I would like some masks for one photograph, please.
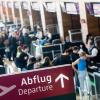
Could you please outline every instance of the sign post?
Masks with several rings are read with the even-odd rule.
[[[58,100],[57,98],[64,100],[76,100],[74,88],[73,76],[73,72],[71,66],[69,65],[64,65],[66,66],[51,67],[43,69],[36,70],[19,74],[12,75],[6,76],[0,76],[0,100],[8,100],[10,97],[13,100],[52,100]]]

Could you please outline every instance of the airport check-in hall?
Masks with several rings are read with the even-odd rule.
[[[0,100],[9,100],[9,98],[16,100],[100,100],[100,41],[100,0],[0,0]]]

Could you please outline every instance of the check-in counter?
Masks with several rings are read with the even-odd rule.
[[[35,56],[36,57],[40,56],[44,57],[48,56],[52,61],[57,54],[61,54],[63,51],[63,45],[62,47],[63,44],[47,45],[45,46],[37,45],[34,43],[32,43],[31,48],[31,54]]]
[[[67,42],[58,44],[49,45],[41,46],[43,45],[38,45],[34,42],[32,42],[31,47],[31,54],[35,56],[36,57],[40,56],[45,57],[47,56],[50,57],[51,60],[53,60],[55,56],[64,52],[66,48],[67,50],[69,47],[76,46],[81,47],[79,46],[84,44],[81,42],[74,42],[76,43],[70,42],[70,46],[68,42],[67,44]],[[68,45],[69,45],[69,46],[68,47]]]

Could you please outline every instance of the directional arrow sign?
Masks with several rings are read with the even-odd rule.
[[[69,77],[66,76],[62,74],[60,74],[55,80],[56,83],[58,80],[61,80],[61,87],[64,88],[64,79],[69,80]]]
[[[12,98],[12,100],[45,100],[62,100],[63,97],[63,100],[76,100],[75,92],[74,87],[73,75],[73,71],[71,65],[63,65],[61,66],[57,66],[51,67],[40,69],[29,71],[27,71],[23,73],[12,75],[0,75],[0,100],[9,100],[7,99]]]
[[[17,87],[15,86],[17,85],[12,85],[11,87],[7,87],[3,86],[0,85],[0,89],[3,91],[0,93],[0,96],[2,96],[8,93]]]

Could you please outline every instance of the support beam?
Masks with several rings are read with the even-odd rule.
[[[6,15],[7,19],[5,20],[10,21],[9,10],[7,1],[5,1]]]
[[[24,24],[24,22],[22,10],[22,2],[20,1],[18,1],[19,5],[19,11],[21,23],[22,27]]]
[[[46,25],[45,12],[44,7],[42,2],[38,3],[40,4],[40,11],[41,19],[43,31],[44,33],[46,29]]]
[[[2,5],[0,1],[0,20],[2,20],[2,16],[3,14],[2,9]]]
[[[1,17],[3,18],[1,18],[4,23],[5,21],[5,16],[3,10],[3,3],[1,1]]]
[[[31,28],[31,30],[34,30],[33,26],[34,26],[33,22],[32,11],[31,3],[32,2],[28,1],[28,9],[27,13],[29,17],[30,24]]]
[[[80,17],[81,28],[83,40],[84,44],[85,43],[87,34],[88,34],[88,28],[87,19],[86,12],[85,5],[84,1],[80,0],[82,1],[79,1],[79,5]]]
[[[58,1],[55,2],[56,10],[57,18],[58,22],[59,32],[61,40],[64,41],[64,32],[63,25],[62,14],[60,4],[60,2]]]
[[[12,9],[11,7],[12,13],[13,21],[16,25],[17,21],[15,14],[14,2],[12,0]]]

